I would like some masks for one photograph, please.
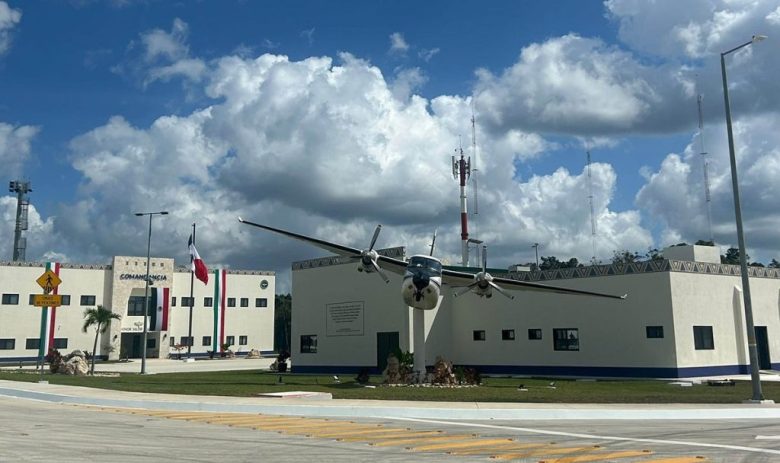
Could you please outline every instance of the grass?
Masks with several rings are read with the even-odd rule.
[[[427,387],[388,387],[381,385],[381,377],[371,377],[369,384],[376,388],[366,388],[350,377],[342,377],[339,384],[331,376],[289,374],[281,374],[258,370],[239,371],[158,374],[152,375],[126,374],[115,376],[77,377],[45,374],[45,379],[51,383],[135,392],[235,396],[254,396],[261,393],[305,390],[331,393],[335,399],[420,400],[427,401],[478,402],[577,403],[739,403],[752,396],[750,381],[737,381],[735,386],[716,387],[705,385],[683,387],[671,385],[666,381],[642,380],[615,380],[583,381],[555,379],[555,388],[548,387],[552,379],[532,378],[484,377],[480,387],[449,388]],[[8,370],[0,372],[0,380],[36,382],[41,378],[37,373]],[[780,402],[780,382],[763,382],[762,386],[765,398]],[[527,391],[517,391],[520,384],[524,385]]]

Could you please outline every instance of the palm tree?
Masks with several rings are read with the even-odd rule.
[[[95,359],[98,339],[98,335],[105,332],[112,319],[120,319],[121,315],[114,313],[109,309],[104,308],[102,305],[98,305],[97,308],[87,308],[84,313],[85,321],[82,330],[85,334],[87,332],[88,328],[94,325],[96,326],[96,330],[91,361],[91,367],[90,374],[94,375]]]

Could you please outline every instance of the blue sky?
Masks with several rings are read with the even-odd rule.
[[[697,132],[696,93],[704,94],[705,143],[710,159],[714,235],[724,250],[735,243],[718,54],[762,32],[771,38],[728,58],[750,255],[762,261],[779,258],[775,176],[780,173],[776,128],[780,113],[778,74],[780,29],[780,2],[711,0],[638,2],[634,0],[582,1],[413,2],[239,1],[0,1],[0,156],[8,180],[27,178],[34,186],[28,260],[52,258],[77,262],[105,262],[114,254],[142,254],[146,227],[131,215],[136,210],[170,208],[154,252],[186,262],[185,245],[191,222],[198,222],[201,254],[216,265],[289,271],[289,261],[319,255],[318,251],[238,228],[231,218],[241,216],[362,247],[376,222],[385,223],[385,246],[406,244],[411,252],[423,252],[433,228],[440,229],[439,252],[445,260],[458,261],[458,189],[450,174],[449,158],[461,140],[471,156],[470,110],[476,110],[481,215],[472,218],[474,233],[489,243],[494,268],[529,261],[536,241],[542,254],[589,261],[592,251],[584,146],[592,150],[598,260],[607,261],[617,249],[640,251],[708,237]],[[5,224],[0,259],[10,259],[15,200],[7,194],[0,203]]]

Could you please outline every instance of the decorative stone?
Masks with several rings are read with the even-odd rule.
[[[245,358],[250,359],[257,359],[261,358],[261,355],[259,350],[255,349],[251,349],[248,353]]]

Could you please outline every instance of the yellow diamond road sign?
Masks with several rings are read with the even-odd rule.
[[[47,294],[54,290],[61,282],[61,279],[54,272],[50,270],[46,270],[36,281],[44,291]]]

